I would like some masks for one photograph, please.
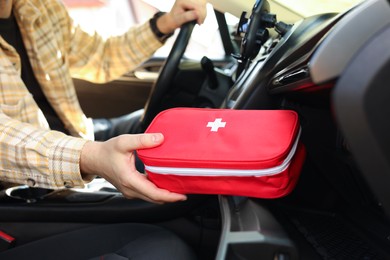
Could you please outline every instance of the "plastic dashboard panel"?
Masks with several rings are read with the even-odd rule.
[[[368,1],[364,1],[349,12],[337,23],[318,47],[310,61],[310,74],[314,83],[319,84],[335,78],[339,76],[356,53],[366,42],[389,23],[390,11],[390,5],[388,1],[384,0],[372,0]]]
[[[286,259],[293,260],[298,259],[298,253],[293,243],[288,237],[280,225],[269,211],[264,207],[252,200],[245,197],[219,196],[219,199],[223,224],[221,237],[216,259],[218,260],[229,259]]]
[[[333,13],[314,16],[307,18],[296,23],[287,34],[283,36],[271,53],[262,57],[256,57],[246,69],[242,73],[232,88],[225,102],[223,107],[235,109],[268,109],[273,107],[275,99],[271,95],[294,90],[295,85],[291,84],[275,85],[271,84],[276,78],[282,76],[292,70],[301,65],[306,65],[312,51],[318,43],[334,24],[339,17]]]
[[[388,217],[390,216],[390,192],[389,188],[390,178],[390,122],[388,119],[390,111],[390,90],[389,86],[390,78],[390,54],[389,50],[390,42],[390,23],[382,30],[368,41],[359,51],[348,66],[335,87],[332,98],[334,112],[337,120],[348,142],[351,151],[354,155],[364,177],[378,200],[378,204],[384,209]],[[386,19],[390,21],[390,16]]]

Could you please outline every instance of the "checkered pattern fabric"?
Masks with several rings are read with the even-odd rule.
[[[152,32],[148,23],[132,28],[122,36],[112,37],[105,40],[97,34],[91,35],[82,31],[72,20],[60,0],[14,0],[13,12],[18,22],[30,61],[37,79],[50,103],[61,119],[72,136],[49,130],[48,123],[21,79],[20,75],[21,71],[20,60],[16,51],[0,35],[0,181],[25,184],[48,188],[75,187],[83,187],[84,183],[80,176],[79,164],[80,152],[87,139],[93,139],[93,122],[85,116],[80,107],[72,79],[75,77],[99,83],[110,81],[133,69],[152,55],[161,45]]]

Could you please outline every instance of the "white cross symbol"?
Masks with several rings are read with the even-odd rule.
[[[214,132],[218,132],[218,131],[220,127],[224,127],[226,126],[226,122],[222,122],[222,118],[217,118],[213,121],[215,122],[208,122],[207,127],[211,127],[211,130],[210,131]]]

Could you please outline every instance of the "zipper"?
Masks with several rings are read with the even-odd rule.
[[[300,128],[296,138],[296,139],[288,155],[285,159],[280,165],[273,167],[265,169],[255,169],[251,170],[243,169],[224,169],[202,168],[189,168],[169,167],[165,167],[151,166],[145,165],[145,170],[152,173],[159,174],[168,175],[191,176],[229,176],[244,177],[253,176],[255,177],[270,176],[278,174],[282,172],[288,168],[297,148],[299,139],[301,132]]]

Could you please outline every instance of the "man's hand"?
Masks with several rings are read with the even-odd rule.
[[[197,21],[198,24],[202,24],[206,17],[207,12],[206,7],[207,2],[204,0],[176,0],[171,10],[167,13],[160,17],[157,21],[157,26],[161,33],[167,34],[171,33],[176,29],[180,27],[184,24],[191,21]]]
[[[186,196],[181,194],[173,193],[163,189],[156,187],[153,183],[149,181],[145,175],[138,172],[135,167],[135,161],[134,150],[138,149],[151,148],[160,145],[163,141],[163,134],[139,134],[137,135],[123,135],[116,137],[104,142],[87,142],[84,147],[81,154],[80,167],[82,174],[87,178],[91,175],[97,175],[103,177],[112,184],[127,198],[137,198],[156,203],[160,203],[180,201],[186,200]]]

